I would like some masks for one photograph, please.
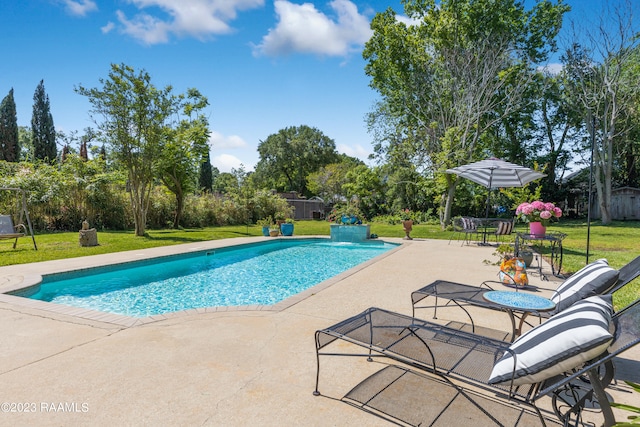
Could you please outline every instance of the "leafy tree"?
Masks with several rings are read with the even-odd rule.
[[[357,166],[364,164],[360,160],[343,155],[343,161],[323,166],[317,171],[310,174],[307,178],[307,183],[309,191],[323,199],[326,204],[332,204],[346,199],[346,193],[343,189],[343,185],[348,182],[347,173]]]
[[[169,120],[179,107],[180,99],[173,95],[171,86],[167,86],[163,89],[158,89],[152,84],[150,75],[144,70],[136,72],[131,66],[112,64],[107,78],[98,80],[103,88],[86,88],[81,85],[75,89],[77,93],[87,97],[92,106],[90,114],[101,133],[101,137],[106,144],[110,145],[116,161],[124,167],[128,174],[128,189],[134,218],[135,234],[142,237],[145,233],[147,213],[149,208],[150,196],[155,176],[155,164],[162,155],[164,145],[168,135],[167,128]]]
[[[16,107],[12,88],[0,104],[0,160],[5,160],[11,162],[15,162],[19,161],[20,151]]]
[[[625,145],[626,136],[630,130],[624,125],[633,123],[626,120],[627,112],[635,110],[640,89],[640,76],[637,51],[640,47],[640,40],[634,27],[630,9],[611,11],[607,9],[600,16],[600,25],[591,26],[586,32],[586,46],[575,44],[566,52],[563,58],[570,80],[567,95],[583,113],[584,123],[591,139],[595,141],[593,153],[594,182],[601,215],[601,222],[606,225],[612,222],[611,201],[615,163],[617,159],[616,149]]]
[[[260,158],[255,171],[258,179],[280,191],[293,191],[306,196],[310,195],[306,179],[309,174],[318,171],[321,167],[339,161],[339,156],[336,150],[334,141],[317,129],[304,125],[297,127],[289,127],[281,130],[276,134],[270,135],[265,141],[261,141],[258,147]]]
[[[529,11],[525,11],[523,2],[512,0],[442,0],[409,0],[404,3],[406,13],[416,23],[411,25],[398,21],[393,10],[378,14],[372,21],[373,36],[366,44],[363,56],[368,62],[364,71],[371,77],[371,86],[384,97],[374,113],[373,122],[381,120],[386,124],[386,131],[382,133],[385,142],[379,145],[380,150],[388,152],[399,151],[426,162],[415,166],[420,168],[427,166],[437,172],[485,157],[482,136],[497,123],[519,111],[528,100],[525,95],[534,75],[534,64],[543,61],[555,47],[553,40],[559,30],[562,16],[569,8],[563,4],[540,1]],[[444,180],[447,195],[444,204],[443,226],[450,221],[452,203],[458,176],[445,174],[440,179]]]
[[[182,109],[185,118],[179,121],[175,129],[168,129],[168,138],[164,141],[161,153],[156,162],[158,174],[164,185],[175,195],[176,203],[176,209],[173,224],[173,228],[178,228],[184,207],[185,194],[196,189],[198,167],[202,162],[202,158],[208,150],[207,142],[209,137],[208,120],[201,112],[208,104],[207,99],[196,89],[188,89]]]
[[[211,192],[213,185],[213,172],[211,163],[210,158],[210,151],[207,146],[202,162],[200,166],[199,179],[199,190],[206,192]]]
[[[43,79],[41,80],[35,91],[34,96],[33,113],[31,123],[34,154],[35,159],[42,160],[46,162],[53,163],[57,157],[56,138],[56,133],[52,115],[50,111],[50,103],[49,98],[45,91]]]
[[[350,200],[355,196],[358,200],[358,206],[366,218],[372,218],[387,211],[386,188],[381,171],[382,167],[371,168],[365,165],[360,165],[351,169],[347,174],[347,181],[343,186],[347,199]]]

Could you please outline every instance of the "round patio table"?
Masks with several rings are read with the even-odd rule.
[[[484,299],[499,305],[509,314],[512,326],[512,341],[522,333],[522,328],[525,318],[531,313],[536,312],[549,311],[555,309],[555,303],[549,299],[536,295],[524,292],[510,291],[488,291],[482,294]],[[516,317],[519,317],[519,323],[516,327]]]

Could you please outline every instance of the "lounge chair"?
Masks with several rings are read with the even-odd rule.
[[[530,414],[536,415],[541,425],[555,424],[538,404],[541,398],[549,395],[551,408],[559,420],[565,425],[581,419],[583,409],[594,401],[601,409],[605,426],[610,426],[615,422],[605,390],[612,379],[612,359],[640,342],[640,300],[612,315],[608,296],[597,296],[579,301],[559,315],[536,327],[513,344],[376,308],[371,309],[315,333],[317,365],[315,395],[319,395],[320,356],[351,356],[384,357],[393,362],[363,381],[343,398],[347,402],[380,416],[412,425],[460,425],[467,421],[485,425],[519,426],[531,421]],[[359,354],[339,344],[327,352],[327,347],[338,340],[366,349],[365,353]],[[467,415],[472,412],[483,416],[482,420]],[[544,366],[532,369],[540,360],[546,361]],[[611,324],[616,330],[612,336],[609,331]],[[469,397],[475,392],[480,393],[478,398]],[[553,348],[553,355],[542,354]]]
[[[541,318],[548,318],[579,299],[598,294],[611,294],[629,283],[640,275],[640,255],[618,270],[618,274],[612,274],[612,269],[606,265],[602,265],[602,259],[590,264],[574,274],[558,287],[551,298],[557,305],[554,311],[534,313]],[[476,286],[441,280],[437,280],[426,286],[411,293],[411,297],[413,310],[412,315],[416,317],[416,309],[433,308],[433,318],[437,320],[437,311],[439,307],[456,306],[462,309],[469,319],[471,332],[479,331],[470,312],[465,308],[471,306],[503,311],[505,307],[488,301],[483,298],[484,293],[494,289],[491,284],[501,282],[485,281],[480,286]],[[434,297],[434,305],[417,305],[427,297]],[[594,275],[594,269],[601,274],[598,281]],[[446,301],[444,304],[439,304],[440,299]]]
[[[16,226],[14,226],[12,218],[10,215],[0,215],[0,239],[14,239],[13,248],[16,248],[18,238],[24,236],[27,232],[26,228],[23,223]]]

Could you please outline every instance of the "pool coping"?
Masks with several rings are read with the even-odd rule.
[[[397,244],[398,246],[277,303],[268,305],[218,306],[190,309],[143,317],[134,317],[31,299],[17,295],[8,294],[8,292],[18,293],[38,285],[42,279],[42,275],[73,272],[103,266],[111,266],[133,262],[229,247],[240,246],[253,243],[295,239],[306,240],[316,239],[331,240],[326,236],[291,236],[289,237],[252,237],[216,240],[105,254],[28,264],[0,267],[0,301],[36,310],[72,317],[80,320],[95,321],[119,326],[127,328],[196,314],[217,312],[264,311],[278,312],[293,306],[298,303],[394,253],[402,249],[407,242],[395,239],[379,239],[383,242]],[[38,272],[21,273],[16,270],[21,268],[26,269],[30,267]]]

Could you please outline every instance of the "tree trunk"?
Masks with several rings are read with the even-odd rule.
[[[178,230],[184,206],[184,194],[180,186],[178,186],[175,193],[176,201],[176,210],[174,218],[173,228]]]
[[[446,176],[447,186],[447,193],[444,202],[445,203],[443,216],[441,220],[441,228],[444,230],[451,221],[451,214],[452,208],[455,192],[457,182],[457,178],[448,175]]]

